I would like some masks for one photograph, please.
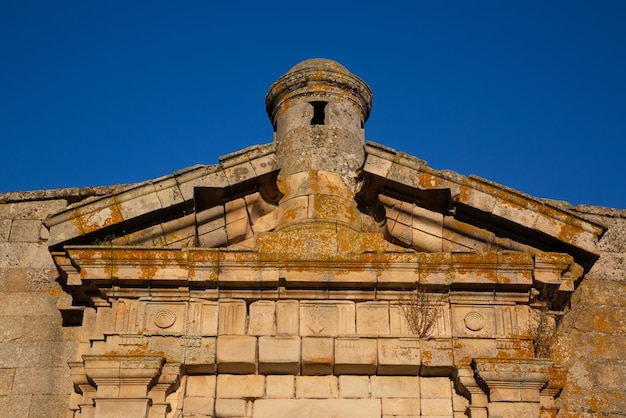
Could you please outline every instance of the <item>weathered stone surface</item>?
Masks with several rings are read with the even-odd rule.
[[[230,335],[228,334],[244,335],[246,326],[247,312],[245,301],[241,300],[235,300],[233,301],[220,301],[219,310],[219,326],[218,333],[221,335]]]
[[[396,376],[371,376],[371,396],[374,398],[420,398],[420,377],[414,376],[404,376],[400,377]]]
[[[214,410],[215,400],[214,398],[206,397],[190,396],[186,396],[184,400],[183,409],[183,414],[190,416],[203,415],[207,414],[212,414],[213,410]]]
[[[15,243],[7,242],[0,242],[0,252],[3,256],[0,259],[0,268],[29,268],[54,269],[54,264],[45,245],[41,245],[19,242]]]
[[[318,375],[331,374],[333,370],[334,360],[334,339],[330,337],[303,337],[301,342],[302,346],[302,352],[301,356],[302,366],[302,375]]]
[[[377,342],[378,346],[378,366],[377,373],[381,375],[418,375],[421,363],[421,349],[420,340],[416,338],[379,338]]]
[[[15,372],[15,369],[0,369],[0,396],[6,396],[11,394],[12,390]]]
[[[295,377],[290,375],[268,375],[266,378],[266,397],[272,399],[289,399],[294,398],[295,394]]]
[[[338,380],[336,376],[296,376],[296,398],[313,398],[317,399],[338,398]]]
[[[422,416],[445,416],[447,417],[452,416],[453,413],[451,399],[447,398],[442,399],[436,398],[427,399],[421,398],[421,410]]]
[[[246,415],[246,400],[240,399],[217,399],[215,403],[215,417],[241,417]]]
[[[0,368],[31,367],[38,365],[42,354],[41,351],[41,347],[35,345],[30,342],[10,341],[11,342],[0,343]]]
[[[383,416],[420,416],[420,398],[387,398],[382,400],[382,410]]]
[[[219,336],[217,339],[217,368],[220,373],[229,373],[244,374],[256,372],[257,364],[257,338],[248,336]]]
[[[265,377],[261,375],[239,375],[219,374],[217,377],[217,387],[216,394],[217,398],[244,399],[252,399],[263,398],[265,391]]]
[[[361,376],[343,375],[338,377],[339,391],[339,397],[344,398],[368,398],[370,394],[370,380],[368,376]]]
[[[452,388],[450,379],[446,377],[428,377],[420,380],[420,393],[422,399],[450,399],[452,395]]]
[[[350,418],[381,418],[381,406],[379,400],[371,399],[323,399],[325,400],[313,399],[277,400],[259,400],[254,403],[254,407],[253,418],[290,418],[294,417],[311,418],[331,418],[335,417]]]
[[[18,396],[0,396],[0,407],[4,414],[7,416],[19,418],[29,418],[29,414],[33,400],[33,395],[20,395]],[[36,415],[42,417],[46,415]]]
[[[31,220],[25,219],[23,220],[17,219],[12,222],[10,230],[9,241],[12,242],[39,242],[40,238],[40,233],[42,224],[40,220]]]
[[[197,376],[188,376],[186,384],[186,396],[203,397],[215,398],[216,382],[216,376],[212,375],[199,375]]]
[[[603,253],[601,258],[597,261],[589,272],[589,276],[597,277],[605,280],[626,281],[626,253]]]
[[[517,403],[515,404],[503,402],[499,402],[497,403],[490,403],[488,408],[489,410],[489,416],[498,416],[516,418],[523,418],[539,416],[539,404],[523,404]]]
[[[3,242],[8,241],[11,230],[12,220],[10,219],[0,219],[0,242]]]
[[[359,374],[370,375],[375,374],[377,366],[377,339],[355,338],[349,338],[337,337],[335,340],[335,364],[334,371],[336,375],[347,374]]]
[[[22,395],[35,393],[45,395],[70,395],[72,388],[70,377],[69,368],[65,367],[33,368],[15,368],[15,374],[13,381],[12,394]]]
[[[370,88],[340,65],[329,60],[310,60],[298,65],[271,87],[267,104],[277,141],[224,156],[217,165],[192,167],[154,181],[112,188],[0,194],[0,408],[6,416],[94,416],[99,417],[164,416],[170,401],[174,416],[280,417],[285,416],[399,417],[406,416],[538,416],[554,416],[560,406],[562,416],[621,416],[624,410],[626,323],[626,215],[621,211],[538,200],[487,180],[429,168],[423,160],[374,144],[364,144],[363,126],[372,105]],[[441,296],[442,311],[427,339],[414,336],[398,303],[403,294],[416,289]],[[567,372],[534,358],[532,321],[545,313],[560,319],[556,342],[549,347],[552,359]]]
[[[356,304],[356,314],[357,334],[384,335],[389,333],[389,304],[386,302],[365,302]]]
[[[300,369],[300,349],[301,343],[299,337],[263,336],[259,338],[258,344],[259,360],[258,362],[259,372],[265,374],[297,374]]]
[[[352,302],[341,301],[327,302],[312,302],[304,301],[300,303],[300,335],[305,336],[312,336],[316,335],[325,336],[332,336],[346,334],[354,334],[355,330],[355,304]]]
[[[276,331],[277,335],[299,335],[299,302],[295,300],[282,300],[276,302],[275,308],[276,310]]]
[[[257,301],[249,305],[249,317],[248,334],[255,335],[273,335],[275,332],[275,302],[269,301]]]

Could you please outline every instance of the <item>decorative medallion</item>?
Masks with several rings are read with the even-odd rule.
[[[176,316],[171,310],[167,309],[162,309],[157,312],[154,318],[154,324],[160,328],[169,328],[174,324],[176,320]]]
[[[474,331],[478,331],[485,327],[485,318],[480,313],[476,312],[469,312],[464,319],[465,326],[470,330]]]

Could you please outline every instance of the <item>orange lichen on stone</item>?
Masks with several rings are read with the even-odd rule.
[[[85,234],[96,231],[109,226],[120,223],[123,221],[122,215],[119,207],[113,196],[97,203],[102,204],[106,205],[102,208],[85,213],[82,211],[92,209],[88,206],[77,210],[80,214],[78,219]]]

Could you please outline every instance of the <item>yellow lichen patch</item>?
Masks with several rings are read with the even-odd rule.
[[[422,364],[428,366],[432,363],[433,354],[432,353],[430,350],[422,350],[421,354]]]
[[[568,223],[560,223],[559,227],[559,231],[557,234],[558,239],[567,243],[575,244],[578,238],[585,232],[580,229]]]
[[[452,253],[452,264],[454,271],[454,277],[455,281],[484,282],[497,283],[497,252],[486,252],[484,253]]]
[[[360,230],[360,216],[355,204],[352,200],[347,200],[340,197],[325,195],[310,195],[309,200],[308,219],[331,220],[342,222],[351,226],[356,230]]]
[[[341,197],[347,200],[350,200],[354,198],[354,192],[345,185],[338,174],[330,172],[309,170],[309,179],[310,181],[308,189],[308,193],[313,194],[329,195]]]
[[[291,195],[291,191],[290,184],[288,180],[289,177],[282,176],[278,175],[276,179],[276,185],[279,191],[285,196],[289,196]]]
[[[313,84],[305,87],[306,90],[310,92],[320,92],[331,91],[333,87],[327,84]]]
[[[69,220],[72,225],[76,230],[77,231],[77,235],[84,235],[85,233],[82,224],[80,220],[80,213],[77,209],[73,209],[75,210],[70,211],[69,218]]]
[[[183,269],[187,268],[188,262],[188,251],[184,250],[164,250],[154,249],[150,251],[150,257],[154,260],[161,266],[175,264],[178,268]]]
[[[447,185],[442,185],[442,180],[440,176],[434,175],[428,172],[423,172],[419,177],[419,184],[421,188],[428,189],[434,189],[443,188]]]
[[[113,198],[109,198],[108,206],[97,210],[82,214],[79,218],[82,228],[85,233],[88,233],[99,230],[105,227],[120,223],[121,223],[123,219],[119,207]]]

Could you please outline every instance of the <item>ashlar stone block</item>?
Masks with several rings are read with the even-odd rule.
[[[337,417],[346,418],[381,418],[381,407],[380,400],[376,399],[268,399],[263,399],[254,402],[253,418],[291,418],[295,417],[308,418],[333,418]]]
[[[334,370],[337,375],[344,374],[361,374],[370,375],[375,374],[377,366],[377,340],[365,338],[343,338],[339,337],[335,339],[335,366]]]
[[[295,394],[295,377],[290,375],[268,375],[266,378],[266,398],[285,399],[290,399],[294,398]]]
[[[218,333],[221,335],[244,335],[245,331],[247,315],[245,301],[241,300],[232,300],[230,301],[220,301],[219,306],[219,314]]]
[[[244,374],[256,372],[256,366],[257,338],[250,336],[219,336],[217,339],[217,364],[218,372],[223,373]]]
[[[406,318],[401,306],[398,304],[390,304],[390,333],[393,335],[407,335],[412,334]]]
[[[211,416],[214,409],[215,400],[214,398],[194,396],[185,396],[183,403],[183,416]]]
[[[8,240],[12,242],[38,242],[40,237],[41,221],[37,220],[25,220],[17,219],[12,221],[9,238]]]
[[[334,341],[332,337],[302,337],[302,352],[301,356],[302,364],[302,375],[318,375],[331,374],[333,370],[334,356]]]
[[[383,416],[420,416],[420,398],[384,398],[382,401],[382,410]]]
[[[299,335],[299,301],[295,300],[282,300],[276,302],[276,331],[277,335]]]
[[[300,367],[300,337],[264,336],[259,338],[259,372],[265,374],[298,374]]]
[[[220,374],[217,377],[217,386],[216,390],[217,398],[242,399],[255,399],[264,397],[265,387],[265,376],[261,375],[242,375]]]
[[[420,378],[416,376],[371,376],[371,392],[373,398],[420,398]]]
[[[389,319],[389,302],[364,302],[356,304],[356,320],[357,334],[363,335],[365,334],[384,335],[389,334],[390,330]]]
[[[322,336],[331,336],[355,333],[355,303],[346,301],[314,302],[304,301],[300,303],[300,335],[307,336],[319,335]]]
[[[452,402],[448,399],[421,399],[421,406],[422,416],[437,417],[453,417]]]
[[[201,304],[193,304],[190,308],[191,314],[196,326],[199,326],[199,331],[202,335],[209,336],[213,336],[217,335],[218,327],[219,304],[216,302],[208,302],[208,301]]]
[[[216,400],[215,405],[215,416],[220,418],[223,417],[242,417],[246,415],[246,400],[242,399],[231,399],[221,398]]]
[[[13,382],[15,373],[15,369],[0,369],[0,396],[10,395],[12,390]]]
[[[205,337],[203,338],[187,338],[184,342],[184,356],[186,368],[188,373],[195,373],[202,374],[215,373],[216,369],[216,337]]]
[[[146,417],[149,407],[149,398],[119,399],[114,399],[103,398],[99,399],[95,399],[95,418],[127,418]]]
[[[378,374],[383,375],[418,375],[421,363],[421,353],[420,340],[417,338],[379,338],[377,342],[378,344]]]
[[[275,331],[275,302],[260,300],[250,304],[249,311],[249,316],[248,335],[274,335]]]
[[[338,398],[338,380],[336,376],[328,375],[330,376],[296,376],[296,398],[312,398],[319,399]]]
[[[426,378],[422,378],[420,382],[421,396],[424,399],[446,399],[450,400],[452,397],[452,388],[450,379],[447,377],[428,377]]]
[[[188,398],[190,396],[201,397],[208,397],[213,398],[215,397],[216,381],[216,375],[199,375],[197,376],[187,376],[187,381],[185,389],[185,394]]]
[[[339,396],[342,398],[369,398],[370,392],[369,388],[370,386],[370,381],[369,376],[342,375],[338,377],[339,389]]]

